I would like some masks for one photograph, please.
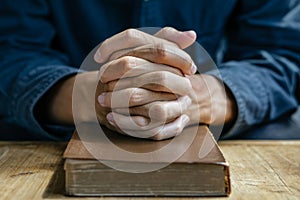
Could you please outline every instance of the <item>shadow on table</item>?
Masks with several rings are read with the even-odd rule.
[[[65,179],[64,164],[64,159],[61,159],[61,160],[58,164],[53,174],[51,179],[48,184],[44,192],[42,197],[46,199],[59,199],[66,198],[68,197],[64,195],[65,191],[64,186],[65,188]]]
[[[247,139],[268,140],[291,140],[300,139],[300,107],[297,111],[290,116],[283,117],[275,121],[268,124],[260,125],[252,129],[253,130],[246,131],[242,134],[239,135],[234,138],[229,138],[232,139]]]

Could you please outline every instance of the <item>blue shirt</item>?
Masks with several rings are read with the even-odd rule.
[[[294,0],[186,0],[134,0],[130,1],[116,0],[25,0],[2,0],[0,8],[0,139],[62,140],[68,139],[74,127],[64,127],[42,124],[36,119],[36,113],[41,111],[34,111],[35,106],[39,99],[59,80],[67,76],[77,73],[77,69],[91,49],[105,39],[128,28],[172,26],[180,30],[196,30],[198,37],[198,41],[210,54],[215,59],[217,55],[222,40],[226,43],[223,56],[218,65],[222,78],[235,97],[238,107],[238,116],[233,128],[224,136],[229,137],[235,134],[242,134],[243,130],[260,123],[272,120],[291,112],[298,107],[300,96],[300,77],[299,73],[300,59],[300,0]],[[215,70],[207,73],[217,76]]]

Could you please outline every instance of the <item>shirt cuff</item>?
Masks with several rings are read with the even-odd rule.
[[[40,140],[49,140],[64,141],[68,140],[71,136],[74,130],[74,126],[63,126],[46,124],[40,123],[37,119],[34,114],[34,110],[35,106],[41,97],[56,83],[63,78],[67,76],[73,75],[81,72],[79,69],[71,67],[65,66],[48,66],[44,68],[42,74],[42,78],[37,79],[34,86],[28,91],[26,91],[26,96],[21,96],[19,100],[15,102],[17,106],[16,112],[19,112],[19,116],[21,113],[20,119],[25,129],[29,130],[30,134],[32,134],[33,138]],[[43,112],[42,110],[35,112]],[[23,101],[21,99],[27,99]]]
[[[231,69],[230,66],[228,66],[219,69],[206,72],[205,74],[212,75],[220,80],[226,85],[233,95],[237,104],[237,114],[236,119],[231,128],[226,132],[221,135],[220,139],[231,139],[249,129],[253,126],[250,126],[261,122],[260,117],[257,117],[256,120],[250,119],[246,119],[252,117],[249,117],[250,113],[246,113],[252,109],[247,108],[247,104],[249,104],[249,99],[251,98],[251,94],[244,92],[246,85],[249,84],[238,78],[239,76],[243,76],[239,71],[247,74],[247,70],[241,71],[235,70],[236,66],[240,64],[235,62],[233,63],[227,63],[233,65]],[[252,86],[261,90],[260,92],[262,97],[260,102],[263,103],[267,100],[265,96],[265,92],[262,88],[259,81],[253,81]],[[267,111],[261,111],[261,116],[263,113]],[[244,98],[249,98],[247,99]]]

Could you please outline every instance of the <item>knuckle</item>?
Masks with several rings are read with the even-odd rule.
[[[158,43],[154,45],[156,56],[159,61],[163,61],[167,59],[168,54],[167,53],[167,48],[166,44],[162,43]]]
[[[129,91],[132,91],[128,93],[130,93],[130,102],[136,104],[138,104],[142,102],[143,100],[143,96],[140,90],[138,89],[133,89]]]
[[[127,40],[131,40],[138,37],[138,31],[135,29],[132,28],[125,30],[123,34],[124,35],[124,39]]]
[[[131,60],[130,57],[131,56],[125,56],[121,58],[120,59],[120,63],[119,64],[123,66],[127,66],[130,65]]]
[[[157,104],[159,105],[153,105],[153,106],[150,110],[150,116],[156,119],[161,121],[162,120],[167,120],[168,114],[167,109],[165,105]]]
[[[168,34],[172,28],[170,27],[166,27],[162,28],[158,33],[158,36],[162,36],[163,37],[167,35],[168,35]]]
[[[147,119],[143,117],[139,117],[139,118],[135,120],[135,123],[139,126],[141,126],[139,127],[143,130],[146,130],[146,126],[148,125],[148,120]]]
[[[158,33],[157,36],[160,37],[167,39],[176,32],[178,32],[175,28],[171,27],[166,27],[162,28]]]
[[[127,71],[131,69],[132,67],[133,62],[134,64],[133,59],[131,56],[125,56],[120,59],[120,63],[119,63],[124,71]]]
[[[164,27],[162,30],[162,32],[167,33],[168,32],[172,32],[176,31],[176,29],[172,27]]]

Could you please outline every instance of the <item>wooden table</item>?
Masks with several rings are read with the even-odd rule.
[[[300,141],[224,141],[219,143],[230,165],[232,185],[232,193],[228,199],[300,199]],[[62,199],[66,198],[77,199],[64,196],[64,176],[62,155],[67,143],[17,142],[0,142],[0,199]],[[138,198],[121,198],[135,200]],[[226,197],[215,199],[227,199]],[[146,198],[154,200],[158,198]],[[108,200],[114,198],[104,198]],[[191,200],[195,198],[185,198]],[[175,198],[178,200],[183,198]]]

